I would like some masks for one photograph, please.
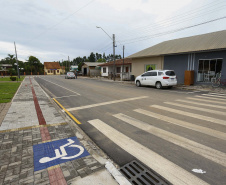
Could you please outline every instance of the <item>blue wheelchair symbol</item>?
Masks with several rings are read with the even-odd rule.
[[[71,137],[71,138],[64,139],[46,143],[35,145],[33,146],[34,158],[34,171],[36,171],[60,164],[68,161],[73,160],[84,157],[89,155],[88,151],[80,144],[79,140],[75,137]]]

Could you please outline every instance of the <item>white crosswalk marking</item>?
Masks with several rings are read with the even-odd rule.
[[[183,100],[177,99],[179,100],[175,100],[180,102],[187,103],[197,105],[205,106],[209,107],[222,109],[226,109],[226,106],[222,106],[210,104],[201,103],[192,101],[184,100]]]
[[[225,112],[217,111],[210,109],[196,107],[187,105],[181,104],[170,102],[164,102],[165,104],[172,105],[176,106],[190,109],[195,110],[206,112],[220,115],[226,116],[226,113]]]
[[[226,96],[218,95],[206,94],[202,94],[202,96],[207,96],[214,97],[225,98],[226,100]]]
[[[211,117],[205,116],[204,116],[197,114],[187,112],[179,110],[166,107],[157,105],[153,105],[149,106],[151,107],[163,110],[174,113],[179,114],[185,116],[193,117],[194,118],[207,121],[209,122],[218,123],[216,124],[226,125],[226,121],[224,120],[216,119]]]
[[[204,157],[217,163],[226,167],[226,154],[217,150],[211,148],[193,141],[161,129],[157,128],[153,126],[128,116],[120,113],[121,114],[112,115],[115,117],[144,131],[154,135],[172,143],[179,146],[191,151]]]
[[[213,137],[215,137],[221,139],[226,140],[226,134],[222,132],[211,129],[204,127],[180,120],[176,119],[166,116],[164,116],[160,114],[155,113],[141,109],[137,109],[133,111],[146,115],[146,116],[153,117],[155,117],[154,118],[168,122],[172,124],[174,124],[188,129],[192,130],[209,135]]]
[[[222,98],[218,98],[210,97],[200,96],[196,95],[195,97],[197,97],[207,99],[216,100],[221,101],[225,101],[226,103],[226,99]]]
[[[226,105],[226,102],[223,102],[219,100],[220,101],[213,100],[201,99],[199,98],[187,97],[187,99],[198,101],[207,102],[217,104],[221,104]]]
[[[209,184],[195,176],[177,165],[166,159],[154,152],[144,146],[140,144],[123,134],[111,127],[106,124],[97,118],[96,120],[87,121],[94,127],[102,133],[120,147],[129,153],[148,166],[168,180],[173,184],[178,185],[190,185],[192,184],[199,185]]]
[[[208,93],[210,94],[222,96],[226,96],[226,93]]]

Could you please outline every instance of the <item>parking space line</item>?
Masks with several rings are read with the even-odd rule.
[[[66,98],[75,96],[79,96],[77,95],[71,95],[67,96],[55,97],[55,99]]]
[[[76,92],[62,86],[50,81],[43,78],[40,78],[48,82],[58,86],[69,91],[78,95],[80,95],[80,94]]]
[[[142,97],[130,98],[124,99],[111,101],[100,103],[94,104],[83,106],[71,108],[68,109],[68,111],[73,111],[78,110],[91,108],[100,106],[112,104],[119,103],[123,102],[136,100],[141,99],[148,98],[148,96],[140,96]]]

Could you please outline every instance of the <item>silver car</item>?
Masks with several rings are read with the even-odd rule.
[[[65,79],[75,79],[75,74],[72,72],[67,72],[66,77],[65,75]]]

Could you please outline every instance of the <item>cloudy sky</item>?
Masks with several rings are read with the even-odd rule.
[[[122,45],[125,45],[125,57],[146,48],[166,40],[170,40],[178,38],[218,31],[226,29],[226,0],[63,0],[0,0],[0,59],[7,57],[8,54],[14,54],[14,41],[16,42],[19,59],[25,61],[31,55],[36,56],[41,62],[48,61],[53,61],[66,60],[68,56],[72,59],[81,56],[89,56],[90,52],[112,54],[112,40],[108,37],[115,33],[116,41],[116,54],[122,54]],[[102,30],[95,27],[98,26],[102,27],[106,33]]]

